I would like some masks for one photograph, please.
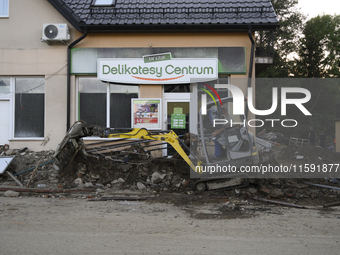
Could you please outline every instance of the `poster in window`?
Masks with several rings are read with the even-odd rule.
[[[131,110],[132,108],[132,127],[135,128],[157,129],[161,129],[161,99],[146,99],[142,98],[144,99],[131,99],[132,105]]]

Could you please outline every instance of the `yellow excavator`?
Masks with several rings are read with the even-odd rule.
[[[227,165],[235,168],[245,165],[250,165],[259,163],[259,156],[256,148],[254,136],[249,132],[243,123],[247,123],[244,115],[232,115],[228,117],[228,121],[222,121],[227,119],[222,107],[227,105],[229,109],[232,109],[232,97],[222,98],[220,103],[212,102],[207,103],[207,114],[203,114],[200,110],[199,119],[197,126],[197,134],[190,134],[189,142],[189,146],[173,131],[151,131],[144,128],[121,129],[109,128],[104,129],[97,126],[88,126],[85,122],[80,120],[75,122],[66,134],[66,135],[55,151],[54,158],[60,166],[66,166],[79,154],[89,157],[100,159],[100,156],[104,156],[106,160],[112,160],[124,163],[137,164],[150,161],[153,157],[151,152],[164,149],[163,143],[168,143],[186,163],[191,177],[197,180],[194,186],[197,191],[237,188],[246,186],[248,183],[246,176],[234,174],[213,174],[205,170],[213,167]],[[86,146],[82,137],[92,137],[109,138],[102,142],[94,143]],[[218,125],[215,123],[223,123],[223,125]],[[217,136],[216,133],[217,128],[219,131]]]

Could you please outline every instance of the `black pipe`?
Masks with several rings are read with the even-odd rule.
[[[66,131],[68,131],[70,127],[70,92],[71,84],[70,86],[71,80],[70,82],[71,64],[71,49],[79,42],[84,39],[87,35],[87,31],[84,31],[84,34],[76,40],[69,45],[67,51],[67,123],[67,127]]]
[[[248,31],[248,36],[252,44],[251,49],[250,61],[249,66],[248,80],[248,84],[247,88],[251,87],[251,82],[253,70],[254,53],[255,51],[255,42],[252,36],[252,31],[250,27]],[[245,115],[247,120],[248,114],[248,104],[246,104]],[[247,98],[248,96],[248,88],[247,90]]]

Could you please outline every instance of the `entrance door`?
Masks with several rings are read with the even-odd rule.
[[[189,113],[190,105],[189,100],[165,100],[164,103],[163,113],[164,119],[164,130],[172,130],[182,139],[187,132],[188,134],[190,129],[189,125],[190,121],[189,120]],[[163,150],[163,156],[169,156],[174,155],[175,151],[169,144],[168,148]]]
[[[9,140],[9,131],[10,125],[9,127],[10,121],[10,101],[8,100],[0,100],[0,112],[1,110],[0,119],[0,145],[7,144],[8,144]]]

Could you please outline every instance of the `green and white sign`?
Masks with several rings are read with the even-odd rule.
[[[171,55],[167,54],[159,54],[156,56],[147,56],[143,58],[100,58],[97,62],[97,76],[100,80],[109,82],[133,84],[171,84],[190,83],[190,80],[195,79],[198,81],[208,81],[218,79],[218,60],[215,58],[195,58],[191,59],[187,58],[179,58],[171,59]]]
[[[156,54],[143,56],[144,62],[145,63],[155,62],[162,61],[171,60],[172,58],[171,53],[164,53],[160,54]]]
[[[185,129],[186,127],[186,115],[184,114],[171,114],[171,129]]]

